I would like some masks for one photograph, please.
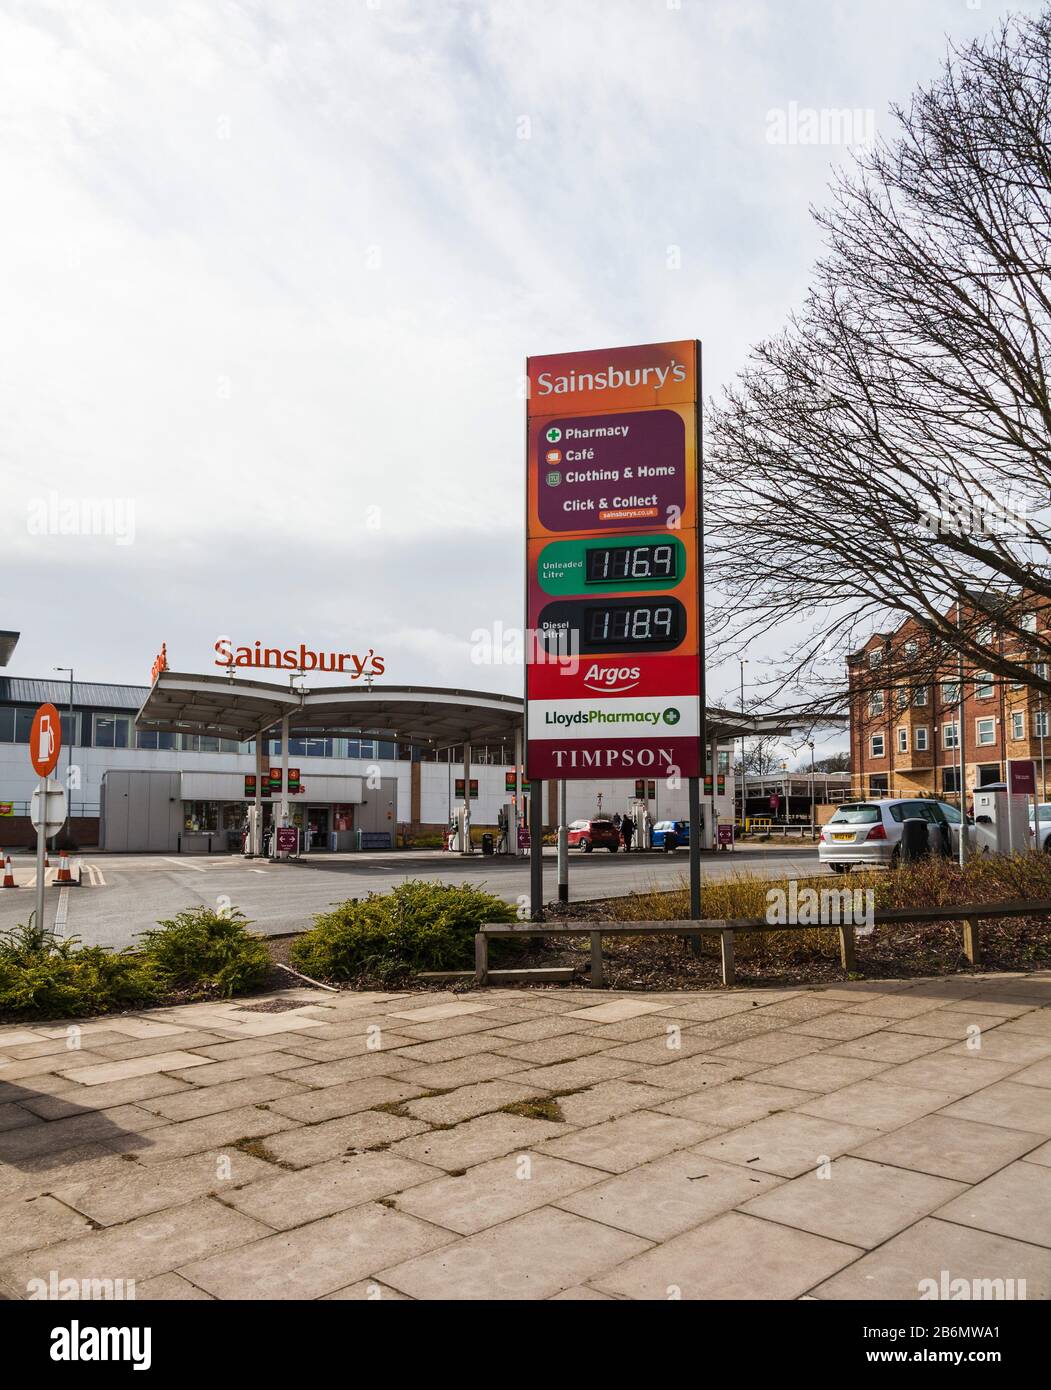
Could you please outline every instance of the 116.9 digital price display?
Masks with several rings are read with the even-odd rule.
[[[587,585],[612,584],[642,580],[662,580],[673,581],[681,577],[677,572],[677,547],[667,542],[632,545],[612,545],[588,546],[586,550],[585,581]]]

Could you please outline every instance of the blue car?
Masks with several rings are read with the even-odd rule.
[[[685,820],[663,820],[654,825],[651,837],[651,848],[672,852],[680,845],[688,846],[690,838],[689,829],[689,822]]]

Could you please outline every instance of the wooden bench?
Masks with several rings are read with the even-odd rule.
[[[589,937],[591,946],[591,985],[600,988],[604,983],[602,936],[634,936],[673,935],[699,940],[705,936],[719,936],[722,983],[728,987],[736,982],[734,936],[737,931],[760,931],[765,932],[834,929],[838,932],[841,965],[845,973],[856,971],[855,923],[772,924],[763,918],[664,921],[606,922],[589,921],[483,923],[475,937],[475,983],[482,986],[489,980],[488,949],[491,938]],[[1011,917],[1051,915],[1051,900],[1019,901],[990,904],[969,904],[927,908],[886,909],[873,913],[873,926],[911,922],[926,923],[960,921],[963,927],[963,952],[972,966],[980,965],[981,957],[979,922]]]

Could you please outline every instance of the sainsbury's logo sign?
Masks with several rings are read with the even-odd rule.
[[[263,646],[258,640],[249,646],[234,646],[231,639],[223,637],[215,643],[216,665],[224,668],[251,667],[303,671],[349,673],[351,680],[381,676],[385,669],[385,658],[377,655],[371,647],[363,657],[355,653],[314,651],[301,644],[295,648],[283,649]]]
[[[613,390],[623,388],[663,387],[669,380],[680,383],[687,380],[687,366],[673,358],[667,365],[625,368],[619,368],[611,364],[596,372],[571,371],[563,375],[541,372],[537,378],[537,393],[541,396],[589,391]]]

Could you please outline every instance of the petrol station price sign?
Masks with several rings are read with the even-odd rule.
[[[535,779],[678,773],[683,777],[701,776],[701,622],[699,342],[687,341],[530,358],[528,362],[527,451],[527,776]]]

